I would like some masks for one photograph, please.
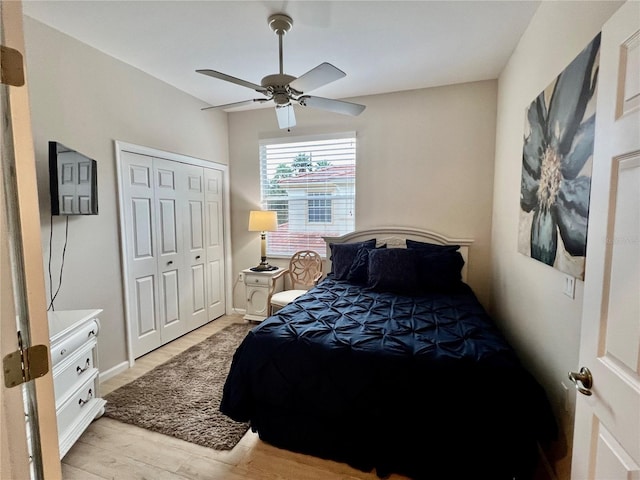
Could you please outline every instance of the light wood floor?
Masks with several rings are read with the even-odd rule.
[[[64,480],[91,480],[110,479],[134,480],[138,479],[157,480],[175,479],[220,480],[258,479],[263,480],[349,480],[362,479],[371,480],[379,478],[373,473],[359,471],[344,464],[278,449],[261,441],[256,434],[249,431],[232,451],[217,451],[102,417],[92,423],[63,459],[62,468]],[[136,378],[166,360],[215,333],[231,323],[244,321],[241,316],[233,315],[220,318],[189,334],[138,359],[134,367],[101,384],[101,396],[106,394]],[[389,480],[403,480],[407,477],[392,475]]]

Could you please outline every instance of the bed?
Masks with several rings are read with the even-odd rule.
[[[374,469],[380,478],[396,472],[413,478],[457,478],[530,479],[537,460],[538,446],[554,439],[558,431],[543,389],[519,361],[515,353],[466,282],[470,242],[416,229],[380,228],[327,239],[328,275],[309,291],[254,328],[237,348],[224,389],[220,410],[236,421],[249,421],[262,440],[281,448],[347,463],[366,472]]]

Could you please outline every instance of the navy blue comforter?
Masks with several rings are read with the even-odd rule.
[[[379,476],[398,471],[413,478],[470,478],[480,474],[494,478],[527,478],[535,463],[537,444],[555,438],[556,426],[543,389],[526,370],[467,285],[452,293],[435,293],[417,297],[373,292],[363,287],[329,278],[252,330],[237,349],[224,390],[220,411],[237,421],[249,421],[262,439],[279,447],[342,461],[367,471],[376,468]]]

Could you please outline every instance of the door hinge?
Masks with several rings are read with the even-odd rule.
[[[0,83],[12,86],[23,86],[25,82],[23,60],[23,56],[19,51],[0,44]]]
[[[49,371],[49,360],[48,347],[44,345],[36,345],[24,349],[21,334],[18,330],[18,338],[19,350],[6,355],[3,359],[3,366],[5,385],[8,389],[22,384],[43,376]]]

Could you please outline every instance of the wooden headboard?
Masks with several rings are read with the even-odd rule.
[[[375,238],[377,247],[386,243],[387,248],[406,248],[406,239],[440,245],[461,245],[459,250],[465,262],[461,273],[463,281],[467,282],[467,276],[469,257],[469,246],[473,243],[473,239],[468,239],[450,238],[435,232],[413,228],[401,227],[379,227],[368,229],[355,231],[339,237],[323,237],[326,244],[326,265],[325,272],[331,272],[331,258],[330,243],[348,243],[359,242],[370,239]]]

